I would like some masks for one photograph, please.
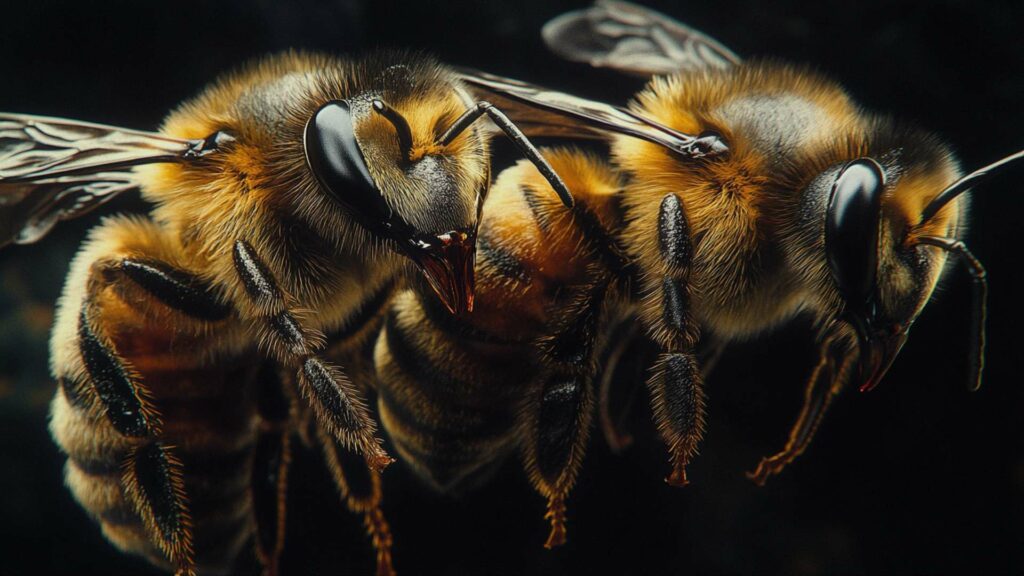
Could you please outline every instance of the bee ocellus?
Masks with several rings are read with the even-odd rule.
[[[418,268],[444,308],[456,313],[473,309],[475,235],[490,179],[488,131],[476,120],[486,115],[545,173],[566,204],[571,202],[563,184],[532,145],[494,106],[472,100],[455,74],[427,56],[386,52],[358,60],[290,53],[260,61],[220,79],[169,116],[159,134],[58,119],[0,113],[0,244],[35,241],[59,220],[77,216],[118,193],[137,187],[154,206],[150,217],[113,217],[93,230],[74,262],[60,301],[51,346],[51,369],[60,386],[52,406],[52,433],[67,455],[66,484],[115,545],[185,574],[227,572],[250,536],[266,572],[274,574],[283,545],[291,433],[308,423],[351,510],[363,514],[378,552],[378,572],[391,573],[390,535],[380,510],[379,471],[389,463],[366,399],[373,368],[367,356],[392,291]],[[370,475],[370,482],[351,483],[344,474]]]
[[[625,109],[478,72],[464,71],[463,78],[480,94],[503,106],[529,135],[604,139],[610,146],[609,162],[570,148],[546,153],[577,201],[571,212],[557,209],[542,175],[523,163],[498,175],[480,228],[476,306],[472,314],[446,315],[424,288],[401,291],[393,301],[376,349],[381,420],[400,453],[430,485],[450,491],[479,482],[501,459],[517,451],[534,486],[547,499],[548,547],[565,541],[566,499],[577,475],[595,413],[612,445],[623,443],[610,418],[620,407],[607,405],[614,361],[631,342],[618,327],[630,322],[660,350],[646,380],[653,417],[671,456],[670,484],[682,486],[705,429],[705,396],[697,347],[702,339],[711,351],[768,331],[800,315],[811,317],[820,353],[806,386],[804,405],[784,450],[762,461],[749,477],[761,484],[804,451],[835,395],[850,384],[868,391],[882,379],[942,276],[950,254],[971,273],[974,292],[970,387],[980,384],[984,350],[985,270],[963,244],[965,189],[1024,156],[1023,151],[964,177],[948,147],[930,134],[860,108],[837,83],[802,67],[760,61],[745,61],[701,33],[641,7],[619,2],[599,2],[595,7],[562,16],[545,27],[545,39],[562,55],[636,74],[658,73]]]

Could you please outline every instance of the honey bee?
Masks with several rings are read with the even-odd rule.
[[[387,51],[357,60],[291,52],[259,61],[220,79],[171,114],[158,134],[68,120],[0,113],[0,244],[36,242],[59,221],[75,217],[133,187],[154,205],[150,217],[119,216],[103,220],[77,255],[60,300],[51,342],[51,367],[60,387],[52,403],[52,435],[68,456],[65,481],[78,502],[96,519],[112,544],[185,574],[225,571],[252,535],[265,572],[274,575],[283,546],[291,435],[312,421],[311,442],[322,444],[326,461],[350,510],[363,515],[377,552],[378,574],[391,573],[389,528],[380,511],[380,472],[389,462],[366,401],[373,370],[363,351],[376,335],[384,306],[412,267],[419,270],[444,307],[454,313],[473,309],[475,238],[491,176],[487,132],[476,120],[487,115],[549,179],[565,204],[572,204],[565,186],[529,140],[495,106],[473,100],[454,73],[428,56]]]
[[[480,72],[463,71],[464,80],[489,101],[500,103],[528,135],[605,140],[610,146],[610,161],[571,147],[544,152],[577,201],[569,212],[554,203],[543,176],[524,162],[499,174],[487,202],[478,238],[476,306],[472,314],[447,315],[423,286],[403,290],[392,301],[376,349],[379,415],[399,455],[436,489],[452,492],[482,482],[499,461],[518,450],[532,484],[547,499],[548,548],[566,540],[566,499],[579,472],[595,412],[601,415],[602,429],[614,445],[623,441],[609,418],[609,374],[637,331],[660,350],[646,380],[653,416],[671,457],[667,483],[682,487],[705,430],[705,396],[698,344],[709,344],[709,364],[724,345],[762,334],[799,316],[812,317],[819,354],[805,389],[804,403],[783,450],[762,460],[749,476],[760,485],[805,451],[833,398],[849,384],[870,391],[884,377],[951,260],[965,266],[973,281],[971,389],[979,387],[984,363],[986,272],[962,240],[967,202],[962,192],[1024,157],[1021,151],[963,177],[951,150],[935,136],[859,107],[837,83],[803,67],[763,61],[744,61],[708,36],[658,13],[628,3],[601,1],[591,8],[559,16],[544,28],[545,41],[562,56],[634,74],[657,74],[625,109]]]

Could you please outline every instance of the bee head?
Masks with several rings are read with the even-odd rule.
[[[883,217],[883,198],[886,192],[886,177],[883,167],[873,158],[863,157],[846,163],[835,174],[828,197],[825,218],[825,249],[828,266],[842,302],[842,320],[852,326],[857,336],[860,360],[860,383],[862,391],[873,388],[886,372],[905,342],[910,327],[930,293],[937,278],[927,260],[903,249],[901,244],[882,232],[890,227]]]
[[[825,210],[824,239],[828,268],[842,304],[838,321],[847,323],[857,335],[860,363],[860,390],[870,390],[878,384],[905,343],[912,325],[924,308],[941,277],[948,253],[955,250],[960,257],[974,258],[957,239],[964,202],[952,202],[982,177],[1024,155],[1019,153],[962,178],[948,150],[930,138],[914,134],[882,149],[880,154],[850,160],[820,176],[830,185]],[[979,384],[983,350],[984,294],[979,291],[974,323],[975,353],[980,357],[972,359],[972,388]],[[975,274],[983,268],[974,260]]]
[[[307,163],[323,190],[361,226],[411,260],[452,314],[473,309],[475,243],[481,206],[489,181],[484,154],[448,154],[443,147],[431,146],[436,139],[432,128],[427,136],[420,136],[405,115],[378,98],[327,101],[312,116],[305,127],[304,144]]]

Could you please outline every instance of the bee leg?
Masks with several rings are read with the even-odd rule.
[[[663,275],[660,279],[654,274],[646,282],[646,294],[641,309],[641,315],[653,340],[662,348],[647,383],[651,397],[652,409],[659,433],[669,448],[672,471],[665,481],[674,486],[687,485],[686,467],[697,451],[697,447],[703,436],[705,401],[701,372],[694,351],[699,335],[697,324],[691,314],[688,281],[692,251],[690,233],[681,202],[675,194],[667,194],[660,204],[658,222],[660,257]]]
[[[382,496],[382,483],[380,473],[374,469],[363,459],[346,450],[339,450],[339,445],[333,438],[321,432],[320,439],[328,468],[347,507],[353,514],[361,514],[376,553],[376,576],[395,576],[391,554],[392,539],[390,528],[381,510]]]
[[[664,353],[659,355],[648,382],[652,406],[658,430],[669,448],[672,471],[665,481],[670,485],[680,487],[688,484],[686,467],[697,452],[697,447],[703,436],[705,399],[701,383],[700,372],[693,354],[687,353]]]
[[[811,375],[804,392],[804,399],[798,419],[791,429],[785,447],[778,453],[761,459],[755,470],[747,473],[747,477],[760,486],[764,485],[768,477],[778,474],[806,450],[833,400],[848,379],[852,367],[854,356],[851,352],[851,348],[840,339],[826,339],[822,344],[819,361]]]
[[[291,456],[291,436],[292,404],[283,387],[275,366],[269,363],[262,367],[258,377],[258,412],[260,419],[251,477],[254,513],[256,522],[256,552],[263,569],[264,576],[276,576],[279,572],[279,559],[284,546],[286,529],[288,475]]]
[[[566,538],[566,499],[582,463],[591,420],[592,395],[590,385],[582,375],[553,375],[544,381],[539,393],[533,401],[532,420],[534,430],[526,445],[526,460],[529,476],[536,489],[547,498],[547,511],[544,517],[550,521],[550,532],[544,546],[549,549],[565,544]]]
[[[376,426],[367,409],[365,400],[349,379],[336,367],[320,358],[316,353],[322,346],[323,337],[314,331],[304,328],[294,312],[287,307],[285,297],[267,267],[247,242],[240,240],[235,243],[233,253],[235,266],[254,308],[253,314],[262,337],[281,362],[287,365],[296,366],[302,395],[311,403],[318,422],[346,447],[354,448],[364,455],[375,469],[381,470],[393,461],[384,451],[376,434]]]
[[[162,425],[160,416],[138,374],[127,361],[119,356],[103,321],[102,293],[107,288],[117,289],[128,281],[169,307],[199,320],[214,321],[226,318],[231,312],[196,279],[162,262],[137,258],[99,260],[93,264],[87,281],[85,297],[79,319],[78,332],[79,351],[95,396],[114,429],[132,442],[122,466],[121,481],[128,499],[162,550],[182,574],[194,574],[192,523],[183,481],[183,465],[173,454],[172,448],[159,441]]]
[[[542,361],[546,366],[539,385],[532,387],[520,417],[522,430],[524,463],[532,484],[547,500],[546,517],[552,526],[545,547],[549,549],[566,542],[566,501],[583,461],[593,413],[593,392],[591,384],[595,371],[594,345],[597,337],[597,327],[607,285],[601,284],[585,292],[554,321],[554,335],[542,339],[539,343]]]

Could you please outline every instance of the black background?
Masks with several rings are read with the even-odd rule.
[[[806,455],[762,489],[742,477],[762,456],[781,446],[797,410],[814,351],[805,322],[729,350],[711,380],[708,433],[685,490],[665,486],[666,458],[642,409],[632,417],[638,444],[622,456],[612,455],[596,434],[578,485],[570,501],[569,545],[554,552],[544,551],[543,505],[513,461],[484,489],[457,499],[431,494],[398,464],[386,473],[386,509],[396,536],[396,566],[404,574],[631,573],[833,573],[837,572],[1018,573],[1024,571],[1024,451],[1021,302],[1018,298],[1021,198],[1015,185],[1024,175],[1019,168],[975,194],[970,245],[988,267],[991,281],[988,371],[983,390],[973,395],[964,389],[968,295],[965,276],[956,273],[922,315],[903,352],[878,391],[864,395],[850,390],[840,398]],[[6,4],[0,12],[0,110],[64,116],[152,130],[166,112],[217,74],[249,58],[294,46],[348,53],[383,45],[429,50],[448,62],[475,67],[619,103],[641,86],[635,80],[558,61],[543,48],[537,31],[545,20],[582,3],[532,0],[459,4],[376,2],[58,2],[39,0]],[[711,34],[743,56],[769,56],[811,64],[842,81],[859,102],[934,130],[953,145],[968,170],[1023,146],[1024,61],[1019,29],[1024,7],[1020,2],[762,2],[751,0],[650,4]],[[46,430],[46,403],[54,390],[46,375],[46,337],[52,309],[73,251],[95,216],[63,226],[42,244],[0,251],[0,574],[155,573],[147,564],[113,550],[61,485],[61,459]],[[317,459],[300,452],[293,475],[285,574],[368,574],[374,567],[359,521],[342,510]],[[136,198],[122,198],[102,211],[144,210]]]

